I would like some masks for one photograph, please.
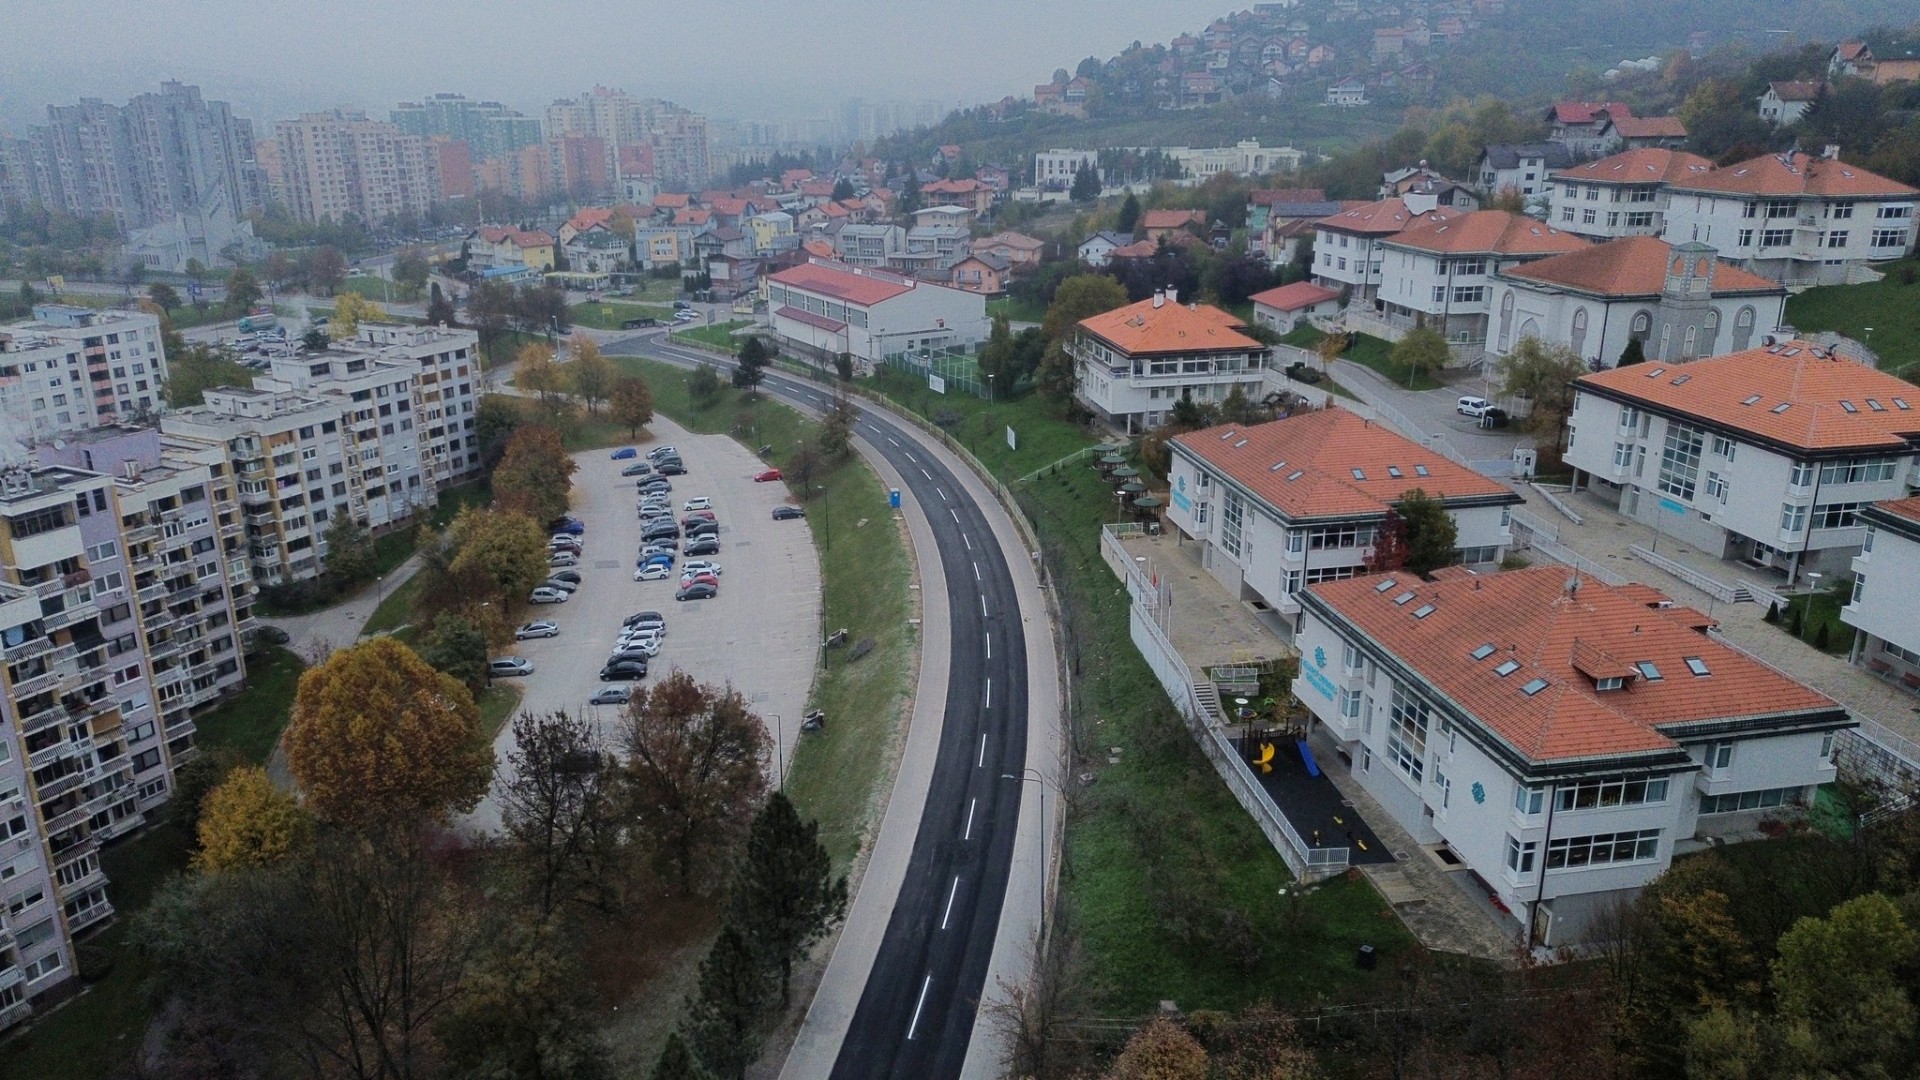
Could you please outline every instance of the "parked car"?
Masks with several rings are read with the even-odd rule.
[[[674,300],[671,305],[676,312],[683,311],[689,311],[691,306],[686,300]]]
[[[617,650],[610,654],[607,661],[609,664],[630,662],[644,665],[648,663],[650,659],[658,650],[657,644],[650,650],[636,646]]]
[[[709,574],[683,574],[680,584],[683,589],[689,586],[697,584],[704,584],[711,585],[717,589],[720,583],[716,576]]]
[[[546,604],[565,603],[569,598],[569,593],[560,589],[544,585],[532,589],[527,602],[533,604]]]
[[[517,677],[532,675],[535,665],[529,660],[516,656],[508,656],[495,659],[489,662],[488,673],[490,677]]]
[[[625,477],[646,476],[652,472],[653,467],[645,461],[638,461],[623,468],[620,476]]]
[[[689,310],[684,310],[675,312],[674,319],[676,323],[684,323],[692,321],[698,318],[697,314]]]
[[[623,460],[635,458],[639,455],[636,448],[632,447],[626,447],[615,450],[610,456],[614,460]]]
[[[550,550],[548,562],[550,567],[558,568],[576,566],[579,561],[578,556],[574,552],[561,550],[557,551]]]
[[[718,576],[723,573],[721,564],[706,560],[693,560],[683,564],[682,573],[711,574]]]
[[[711,511],[698,511],[684,516],[681,521],[683,528],[691,528],[697,524],[706,523],[717,525],[717,516]]]
[[[569,595],[578,590],[580,584],[549,577],[538,587],[553,589]]]
[[[710,511],[712,507],[711,497],[702,496],[686,500],[683,504],[681,509],[685,512],[702,511]]]
[[[658,492],[663,493],[673,491],[671,481],[660,475],[648,478],[637,485],[636,491],[643,494]]]
[[[755,474],[752,478],[755,483],[782,481],[783,475],[779,469],[770,468]]]
[[[804,508],[797,506],[783,505],[774,508],[772,512],[772,520],[780,520],[800,519],[806,517]]]
[[[568,583],[577,587],[582,581],[581,575],[576,570],[563,570],[549,575],[549,579]]]
[[[721,547],[716,537],[708,537],[690,539],[684,550],[684,554],[688,556],[713,555],[720,553]]]
[[[678,475],[685,475],[688,471],[684,464],[677,461],[668,461],[657,467],[658,474],[663,476]]]
[[[652,448],[646,455],[649,460],[656,462],[663,458],[677,455],[677,448],[669,445]]]
[[[1296,381],[1311,384],[1316,384],[1322,381],[1325,376],[1319,369],[1310,366],[1303,362],[1296,361],[1286,367],[1285,372],[1287,377]]]
[[[681,587],[675,594],[676,601],[702,600],[715,597],[718,593],[717,585],[705,582],[696,582]]]
[[[577,537],[583,536],[585,529],[584,523],[576,519],[564,518],[549,525],[552,534],[558,535],[562,534]]]
[[[641,538],[646,541],[670,538],[679,538],[681,534],[680,528],[670,520],[664,520],[646,525]]]
[[[663,640],[664,631],[658,628],[635,628],[623,632],[614,645],[615,652],[630,648],[641,647],[650,648],[657,652]]]
[[[632,696],[632,688],[628,686],[610,686],[599,689],[589,700],[590,705],[624,705],[630,703]]]
[[[695,520],[684,527],[686,536],[691,539],[707,536],[717,537],[719,526],[717,522],[709,520]]]
[[[664,633],[665,622],[664,615],[658,611],[641,611],[627,617],[622,624],[624,629],[631,629],[637,627],[653,627],[660,628]]]
[[[557,636],[558,628],[554,622],[543,620],[525,623],[515,630],[515,640],[524,640],[536,638],[548,638]]]
[[[1484,416],[1489,409],[1493,407],[1489,401],[1482,397],[1468,395],[1459,397],[1456,406],[1456,412],[1461,415],[1477,418]]]
[[[1511,421],[1511,417],[1508,411],[1497,406],[1488,408],[1480,417],[1480,426],[1485,429],[1498,429],[1507,427]]]
[[[554,550],[565,550],[577,555],[583,550],[583,544],[580,539],[572,535],[562,533],[550,537],[549,544],[550,553]]]
[[[678,545],[677,541],[671,540],[659,540],[646,543],[640,548],[639,555],[642,559],[655,554],[665,554],[672,555],[677,553]]]
[[[644,562],[633,572],[632,579],[636,582],[640,581],[661,580],[672,576],[672,567],[664,563],[652,562]]]
[[[599,680],[604,681],[633,681],[643,679],[647,676],[648,668],[644,662],[636,661],[621,661],[605,664],[599,674]]]

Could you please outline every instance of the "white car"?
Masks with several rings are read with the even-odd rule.
[[[542,620],[527,623],[516,629],[515,636],[516,640],[525,640],[535,638],[548,638],[557,636],[558,630],[557,624],[551,621]]]
[[[683,564],[681,568],[682,576],[692,576],[702,574],[711,574],[717,577],[722,575],[722,567],[719,563],[706,560],[692,560]]]
[[[647,630],[635,630],[622,633],[616,640],[616,647],[624,647],[639,642],[648,641],[657,642],[663,639],[665,635],[663,630],[651,629]]]
[[[682,512],[688,512],[699,511],[712,509],[712,502],[710,498],[702,496],[686,500],[682,506]]]
[[[660,638],[644,638],[617,643],[609,655],[617,655],[621,653],[639,651],[650,657],[658,654],[661,646]]]
[[[668,579],[672,574],[672,568],[666,564],[657,562],[648,564],[635,570],[632,577],[635,582]]]
[[[1492,405],[1487,399],[1476,396],[1463,396],[1458,399],[1456,406],[1456,413],[1463,415],[1476,418],[1484,417]]]
[[[570,551],[560,550],[550,552],[549,561],[550,568],[560,568],[576,566],[579,561],[578,556]]]
[[[649,461],[656,461],[662,458],[672,456],[678,456],[677,448],[669,445],[654,448],[648,451],[646,456]]]
[[[528,602],[532,604],[550,604],[565,603],[569,598],[569,594],[562,590],[546,586],[536,587],[530,594]]]

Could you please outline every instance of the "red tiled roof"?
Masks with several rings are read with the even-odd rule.
[[[1598,114],[1603,112],[1615,120],[1633,115],[1629,106],[1621,103],[1569,102],[1556,102],[1553,108],[1555,121],[1564,124],[1586,124],[1594,122]]]
[[[1866,49],[1866,43],[1857,41],[1855,42],[1844,42],[1837,46],[1837,52],[1842,60],[1856,60]]]
[[[689,196],[684,193],[662,193],[655,196],[652,203],[655,207],[676,208],[683,208],[689,205]]]
[[[1770,90],[1782,101],[1809,102],[1817,100],[1825,87],[1825,83],[1818,81],[1778,81],[1769,83]]]
[[[1530,217],[1505,211],[1488,210],[1444,216],[1430,213],[1401,231],[1389,243],[1425,251],[1444,253],[1495,253],[1505,255],[1541,254],[1574,251],[1588,246],[1588,242],[1577,235],[1561,232]]]
[[[1253,426],[1224,425],[1178,436],[1174,442],[1289,518],[1300,519],[1379,514],[1417,487],[1434,498],[1521,501],[1509,488],[1348,410],[1330,408]]]
[[[1244,333],[1245,324],[1235,316],[1209,305],[1186,306],[1176,302],[1166,302],[1157,307],[1152,298],[1080,321],[1079,327],[1129,355],[1258,349],[1263,347]]]
[[[1904,519],[1920,526],[1920,497],[1909,497],[1901,499],[1883,501],[1874,504],[1874,508],[1890,515]]]
[[[1714,170],[1713,162],[1703,157],[1679,150],[1649,148],[1629,150],[1569,168],[1555,171],[1551,174],[1555,179],[1563,178],[1587,182],[1640,184],[1665,182],[1674,183],[1704,175]]]
[[[1658,295],[1665,286],[1666,270],[1674,248],[1655,237],[1629,237],[1591,246],[1500,271],[1503,276],[1517,277],[1610,297]],[[1715,268],[1713,294],[1718,295],[1748,292],[1784,294],[1783,285],[1723,262]]]
[[[1178,229],[1194,223],[1204,224],[1206,215],[1200,210],[1147,210],[1142,218],[1141,224],[1143,229]]]
[[[489,226],[476,230],[483,241],[493,245],[508,241],[521,248],[551,246],[555,239],[552,235],[540,230],[524,231],[509,227]]]
[[[1045,247],[1045,241],[1013,231],[1002,231],[970,242],[974,250],[980,250],[997,246],[1004,246],[1014,250],[1025,251],[1039,251]]]
[[[985,188],[977,179],[941,179],[922,186],[922,194],[971,194]]]
[[[1144,240],[1114,248],[1109,254],[1109,259],[1115,259],[1152,258],[1159,252],[1157,241]]]
[[[583,208],[570,218],[567,224],[577,232],[587,231],[596,226],[607,226],[613,215],[613,210],[609,208],[590,208]]]
[[[1844,161],[1816,157],[1803,153],[1789,155],[1766,155],[1672,183],[1676,189],[1747,195],[1884,196],[1907,197],[1920,195],[1920,191]]]
[[[1815,346],[1798,340],[1680,364],[1643,363],[1580,376],[1575,386],[1609,397],[1644,403],[1662,411],[1696,419],[1799,450],[1903,450],[1920,436],[1920,387],[1857,362],[1817,351]]]
[[[777,316],[829,331],[836,332],[845,330],[848,324],[822,315],[818,315],[790,305],[784,305],[774,312]]]
[[[1612,119],[1614,130],[1624,138],[1687,138],[1688,132],[1683,122],[1676,116],[1636,118],[1630,116]]]
[[[1374,202],[1362,203],[1344,210],[1340,213],[1314,222],[1317,227],[1351,234],[1378,235],[1394,235],[1405,229],[1418,218],[1451,217],[1456,212],[1448,208],[1439,208],[1424,215],[1415,215],[1408,209],[1403,198],[1396,197]]]
[[[822,239],[811,239],[803,242],[802,247],[808,254],[822,258],[831,259],[835,257],[836,253],[831,243]]]
[[[711,212],[707,209],[691,207],[683,207],[675,211],[673,223],[677,225],[701,225],[709,223],[711,219]]]
[[[881,303],[910,291],[911,286],[892,279],[858,273],[853,268],[835,264],[809,263],[773,274],[770,280],[865,307]]]
[[[1307,593],[1410,668],[1419,682],[1475,719],[1483,729],[1531,762],[1549,762],[1643,754],[1674,755],[1679,726],[1718,720],[1791,720],[1822,713],[1845,717],[1835,701],[1703,633],[1712,621],[1687,608],[1654,606],[1667,599],[1651,588],[1584,581],[1570,595],[1563,567],[1535,567],[1486,575],[1451,574],[1429,583],[1405,573],[1370,576],[1309,586]],[[1632,673],[1621,690],[1598,691],[1593,678]],[[1502,678],[1494,670],[1509,660],[1520,665]],[[1646,677],[1638,665],[1651,662],[1660,678]],[[1702,663],[1707,674],[1692,675],[1687,659]],[[1482,660],[1471,655],[1482,644],[1494,647]],[[1415,598],[1395,604],[1409,590]],[[1525,693],[1539,679],[1546,685]]]
[[[1294,311],[1339,298],[1341,292],[1304,281],[1299,281],[1256,294],[1249,298],[1256,305],[1262,305],[1282,311]]]

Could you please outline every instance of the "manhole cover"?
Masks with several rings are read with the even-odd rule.
[[[1408,861],[1410,858],[1410,852],[1396,850],[1392,853],[1396,861]]]

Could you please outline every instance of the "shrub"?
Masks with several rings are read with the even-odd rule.
[[[1825,651],[1830,647],[1830,632],[1831,624],[1823,621],[1818,625],[1813,637],[1813,643],[1816,648]]]
[[[1770,601],[1767,611],[1762,620],[1769,624],[1778,625],[1781,621],[1781,617],[1778,601]]]

